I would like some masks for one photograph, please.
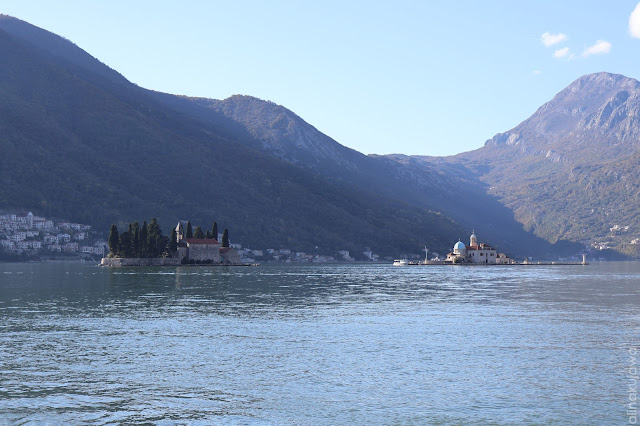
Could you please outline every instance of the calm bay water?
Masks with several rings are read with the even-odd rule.
[[[0,264],[0,423],[116,423],[349,424],[571,423],[590,424],[628,424],[630,350],[640,350],[640,264],[611,262],[580,266],[492,267],[396,267],[384,265],[326,265],[217,268],[204,267],[108,269],[86,264]]]

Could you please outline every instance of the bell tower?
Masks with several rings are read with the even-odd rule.
[[[472,231],[472,233],[470,237],[470,245],[472,246],[476,246],[478,245],[477,240],[477,238],[475,234],[475,231]]]

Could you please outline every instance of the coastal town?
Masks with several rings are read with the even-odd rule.
[[[231,247],[236,248],[238,253],[245,262],[254,263],[257,261],[270,261],[288,263],[325,263],[344,262],[367,261],[375,262],[380,261],[380,256],[372,252],[370,249],[366,248],[361,252],[358,260],[347,250],[341,250],[335,255],[311,254],[304,252],[291,250],[287,248],[277,249],[273,248],[269,248],[265,250],[261,249],[256,250],[248,248],[244,248],[239,244],[231,244]],[[393,260],[390,256],[382,260],[387,261]]]
[[[66,256],[95,258],[105,256],[107,242],[93,231],[91,225],[62,221],[57,221],[29,213],[23,214],[9,213],[0,215],[0,246],[3,256],[29,258],[48,256]]]
[[[28,213],[3,212],[0,216],[0,260],[86,259],[97,260],[106,256],[109,252],[108,244],[103,235],[93,230],[91,225],[52,219]],[[485,243],[478,243],[476,235],[472,233],[468,246],[459,241],[455,244],[452,251],[442,258],[438,253],[430,252],[431,258],[422,260],[416,255],[406,255],[400,260],[380,256],[367,247],[356,253],[346,250],[339,250],[334,255],[298,251],[287,248],[278,248],[256,249],[245,247],[241,244],[230,242],[228,248],[217,247],[223,257],[234,260],[230,263],[243,264],[255,264],[263,262],[290,263],[392,262],[397,265],[410,264],[515,264],[519,263]],[[575,259],[559,259],[563,261],[580,260],[574,255]],[[222,241],[222,234],[219,233],[217,241]],[[191,247],[197,246],[197,242],[191,241]],[[526,258],[524,264],[531,263]]]
[[[91,225],[78,223],[35,215],[31,212],[0,212],[0,254],[3,258],[11,260],[36,260],[45,258],[98,259],[108,255],[108,244],[104,236],[93,230]],[[234,248],[242,263],[274,262],[287,263],[325,263],[367,261],[373,262],[393,260],[389,257],[382,259],[367,246],[355,254],[347,250],[340,250],[333,255],[297,251],[289,248],[276,248],[256,249],[244,247],[240,244],[231,242],[229,247]]]

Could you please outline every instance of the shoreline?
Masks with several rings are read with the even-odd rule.
[[[102,258],[98,266],[105,267],[170,267],[187,266],[191,267],[204,266],[257,266],[260,264],[242,263],[182,263],[181,259],[175,257],[159,258],[108,258]]]
[[[587,266],[590,264],[587,262],[538,262],[534,263],[508,263],[500,264],[470,263],[416,263],[404,265],[393,265],[396,266],[452,266],[491,267],[495,266],[499,267],[506,266]]]

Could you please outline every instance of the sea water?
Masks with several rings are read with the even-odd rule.
[[[0,423],[106,424],[148,422],[164,424],[430,424],[543,423],[626,424],[635,414],[629,400],[638,397],[633,377],[640,352],[640,263],[607,262],[581,266],[501,266],[490,267],[357,265],[265,265],[258,267],[103,268],[84,263],[0,264]]]

